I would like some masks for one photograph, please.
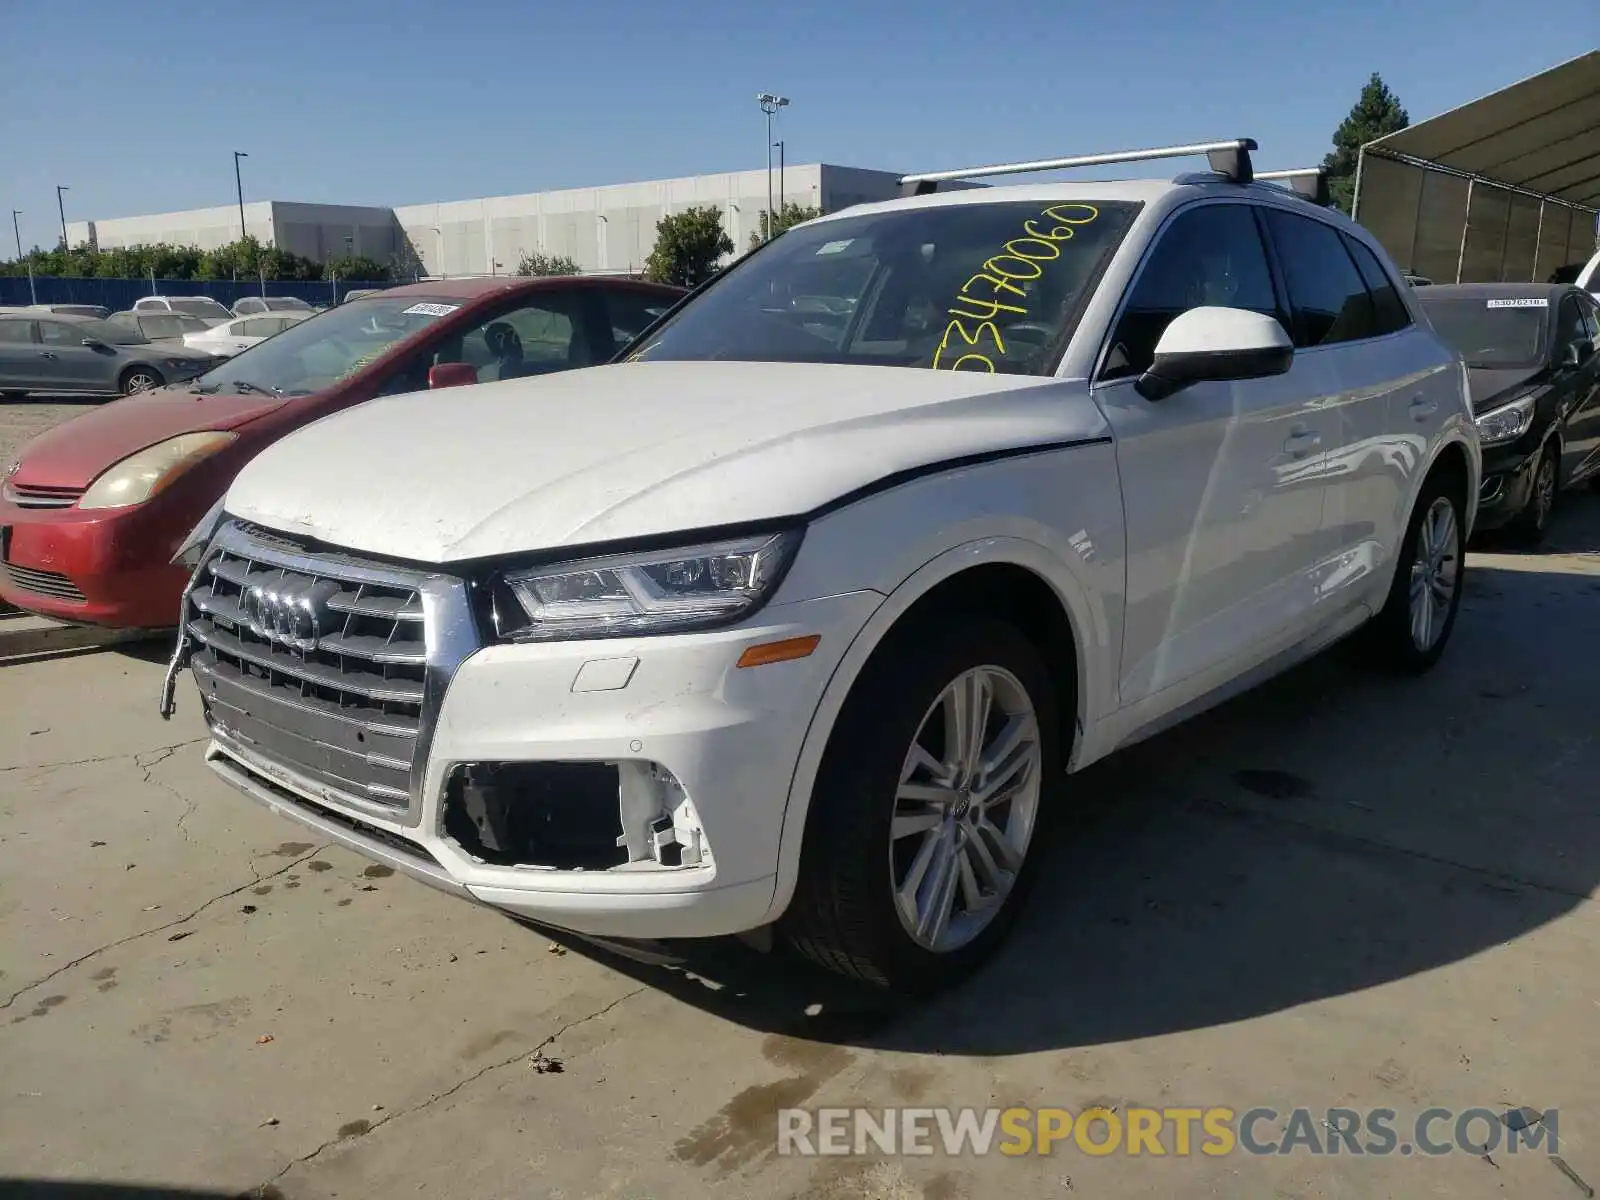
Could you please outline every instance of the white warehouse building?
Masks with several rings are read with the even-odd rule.
[[[244,229],[265,244],[322,261],[350,252],[435,277],[513,273],[524,256],[537,253],[574,259],[586,273],[632,273],[641,271],[654,244],[658,219],[694,206],[716,205],[739,254],[761,228],[761,214],[768,206],[768,172],[757,170],[385,208],[259,201],[244,205]],[[234,205],[154,215],[68,223],[71,244],[87,242],[102,248],[165,242],[211,249],[239,238],[240,210]],[[782,200],[831,212],[859,203],[892,198],[898,193],[898,173],[817,163],[774,169],[771,178],[775,205]]]

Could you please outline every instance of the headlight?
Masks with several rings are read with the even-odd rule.
[[[793,558],[802,536],[799,530],[789,531],[655,553],[624,554],[559,564],[505,575],[504,583],[519,612],[507,612],[497,603],[496,623],[500,634],[515,640],[545,640],[612,637],[682,631],[727,623],[749,614],[770,596]]]
[[[80,509],[94,509],[124,507],[142,503],[160,491],[197,461],[236,441],[237,434],[217,431],[184,434],[142,450],[111,467],[92,483],[78,502]]]
[[[1485,413],[1475,419],[1482,445],[1492,445],[1514,440],[1526,432],[1532,421],[1535,408],[1535,397],[1528,396]]]
[[[177,370],[198,369],[206,364],[204,360],[189,358],[170,358],[165,360],[165,365],[170,369]]]

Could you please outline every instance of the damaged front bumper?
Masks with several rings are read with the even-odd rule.
[[[766,607],[749,626],[703,633],[621,640],[492,645],[477,649],[460,661],[434,713],[414,809],[385,814],[346,799],[232,730],[212,710],[206,714],[214,736],[207,759],[217,774],[240,791],[319,834],[423,882],[542,924],[600,937],[649,940],[747,933],[772,921],[780,839],[794,768],[821,694],[848,646],[882,599],[874,593],[862,592]],[[744,669],[735,665],[749,647],[820,635],[808,656]],[[185,659],[180,645],[174,675]]]

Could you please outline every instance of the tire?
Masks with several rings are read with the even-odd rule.
[[[162,386],[166,382],[159,371],[151,367],[136,365],[125,370],[119,380],[119,391],[124,397]]]
[[[1559,456],[1554,442],[1545,446],[1535,470],[1535,474],[1528,499],[1522,510],[1505,526],[1505,535],[1508,540],[1522,547],[1534,547],[1542,542],[1548,529],[1549,521],[1557,499]]]
[[[935,992],[973,972],[1003,941],[1032,884],[1050,816],[1058,810],[1065,761],[1060,714],[1064,704],[1039,649],[1013,626],[984,616],[957,613],[914,623],[881,647],[840,711],[814,784],[795,895],[781,923],[784,935],[801,953],[830,970],[892,991],[916,995]],[[929,781],[950,777],[942,743],[950,691],[963,681],[969,689],[987,684],[991,701],[986,748],[999,747],[1008,731],[1024,739],[1001,759],[1011,766],[982,784],[1010,797],[984,808],[970,788],[938,786]],[[931,899],[942,870],[951,897],[942,939],[933,935],[939,921],[928,920],[922,941],[913,933],[917,923],[894,898],[914,871]],[[1013,869],[1006,871],[1003,845],[1012,847]],[[891,837],[897,815],[904,832]]]
[[[1399,551],[1394,579],[1382,609],[1354,639],[1361,659],[1369,666],[1390,674],[1419,675],[1431,669],[1439,660],[1451,636],[1459,610],[1466,574],[1465,544],[1461,521],[1462,499],[1452,478],[1436,470],[1425,482],[1409,520]],[[1424,587],[1428,587],[1417,568],[1424,560],[1422,540],[1425,525],[1440,533],[1446,512],[1449,527],[1446,540],[1432,566],[1432,578],[1436,581],[1448,579],[1449,595],[1440,609],[1438,587],[1431,588],[1434,598],[1425,639],[1414,634],[1412,579],[1415,573]]]

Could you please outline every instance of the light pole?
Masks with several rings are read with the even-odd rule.
[[[773,204],[772,156],[773,143],[772,138],[772,120],[781,108],[789,106],[790,102],[788,98],[769,93],[758,93],[758,103],[766,117],[767,151],[767,187],[768,199],[766,223],[766,241],[772,237],[774,221]]]
[[[58,197],[58,210],[61,222],[62,242],[63,252],[69,248],[66,223],[64,213],[63,193],[71,188],[65,185],[55,185]]]
[[[241,242],[247,237],[244,207],[242,196],[242,178],[239,159],[249,156],[247,152],[233,151],[236,179],[236,187],[239,211],[241,236]]]
[[[786,202],[785,181],[785,142],[782,138],[775,143],[778,151],[778,181],[777,212],[781,215]]]
[[[12,209],[14,233],[17,250],[17,260],[20,262],[23,258],[23,254],[18,219],[22,214],[22,210],[18,210]]]

